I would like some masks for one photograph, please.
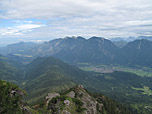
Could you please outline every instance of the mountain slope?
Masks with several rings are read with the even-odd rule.
[[[71,66],[59,60],[52,57],[40,57],[36,59],[31,63],[26,66],[26,72],[25,76],[26,76],[24,80],[26,80],[25,83],[24,87],[27,92],[29,93],[29,97],[35,96],[40,97],[44,96],[45,95],[47,91],[60,91],[63,89],[67,89],[70,87],[75,85],[75,81],[79,82],[78,81],[84,78],[84,75],[85,77],[87,73],[84,71],[79,70],[77,67]]]
[[[33,48],[32,53],[35,54],[33,55],[37,57],[40,56],[51,56],[49,55],[54,56],[60,58],[62,58],[62,60],[67,60],[65,59],[69,60],[71,55],[71,52],[74,47],[78,45],[83,41],[85,40],[84,38],[80,37],[75,38],[67,37],[68,38],[60,39],[62,38],[53,40],[52,41],[41,44],[39,47]]]
[[[118,47],[117,47],[110,41],[106,39],[98,37],[93,37],[89,39],[84,41],[79,45],[73,49],[72,54],[73,55],[75,56],[75,61],[80,62],[95,63],[99,63],[108,64],[112,62],[112,60],[113,62],[116,56],[119,52],[120,51]]]
[[[30,49],[31,49],[37,46],[39,44],[37,44],[30,42],[18,42],[20,43],[11,44],[5,47],[0,48],[0,53],[4,55],[11,54],[24,54],[22,55],[32,54],[30,53]]]
[[[136,40],[127,44],[122,50],[123,50],[126,54],[124,58],[124,59],[126,62],[126,64],[136,65],[147,66],[151,67],[152,66],[151,62],[152,64],[152,52],[151,54],[152,50],[152,41],[147,40],[143,39],[141,40]]]
[[[18,81],[22,79],[22,75],[20,71],[9,62],[9,59],[1,55],[0,56],[0,79],[5,80],[12,81],[10,82],[18,83]]]

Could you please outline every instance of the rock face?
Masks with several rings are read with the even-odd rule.
[[[46,106],[48,106],[48,103],[54,98],[58,96],[60,96],[60,94],[58,93],[48,93],[48,96],[46,96]]]
[[[64,100],[64,104],[68,106],[70,105],[70,101],[68,100]]]
[[[75,86],[77,87],[72,88],[64,93],[60,94],[56,93],[51,93],[46,97],[47,101],[47,108],[51,114],[130,114],[130,112],[126,112],[120,109],[118,104],[116,105],[114,101],[110,100],[104,96],[100,95],[92,95],[87,92],[82,85]]]
[[[67,95],[68,97],[75,98],[75,92],[73,91],[69,92]]]

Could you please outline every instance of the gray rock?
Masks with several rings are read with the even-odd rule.
[[[65,110],[64,109],[63,114],[71,114],[71,113]]]
[[[60,94],[58,93],[48,93],[48,96],[46,96],[46,106],[48,106],[48,104],[52,99],[53,98],[58,97],[56,96],[60,96]]]
[[[68,97],[75,98],[75,92],[73,91],[69,92],[67,95]]]
[[[70,101],[68,100],[64,100],[64,105],[65,103],[68,107],[70,105]]]
[[[84,89],[84,86],[82,85],[78,85],[78,87]]]

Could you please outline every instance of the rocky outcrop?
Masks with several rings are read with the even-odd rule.
[[[18,89],[12,89],[10,92],[10,96],[13,97],[18,96],[22,97],[25,96],[25,93],[22,91]]]
[[[49,93],[46,97],[46,101],[45,103],[37,104],[34,106],[33,107],[35,110],[29,107],[22,97],[26,93],[20,89],[16,86],[12,84],[8,83],[4,81],[0,81],[0,114],[40,114],[38,113],[43,114],[132,114],[128,112],[126,112],[126,109],[124,109],[120,106],[111,100],[104,96],[100,95],[93,95],[87,92],[82,85],[77,86],[71,89],[59,94],[60,93]]]
[[[83,102],[82,108],[83,107],[85,109],[84,114],[97,114],[97,107],[96,109],[97,101],[94,99],[96,98],[94,98],[87,93],[87,92],[82,85],[78,85],[75,89],[75,94],[77,95],[76,98]]]
[[[73,91],[69,92],[67,95],[68,97],[75,98],[75,92]]]
[[[0,80],[0,114],[36,114],[36,111],[32,110],[28,105],[27,107],[27,103],[26,103],[23,98],[25,95],[25,91],[21,90],[20,88],[13,84],[5,81]]]
[[[58,93],[48,93],[48,95],[46,97],[46,106],[48,106],[48,103],[54,98],[58,96],[60,96],[60,94]]]
[[[46,97],[47,101],[47,108],[51,114],[100,114],[109,113],[109,112],[105,110],[107,110],[108,103],[112,103],[110,102],[112,101],[106,101],[107,99],[106,97],[99,95],[101,96],[96,96],[96,97],[90,94],[86,91],[82,85],[75,86],[77,87],[72,88],[63,94],[55,93],[51,93]],[[115,111],[114,114],[121,114],[121,111],[116,106],[114,107]],[[105,107],[105,102],[108,102],[106,105]],[[111,107],[110,104],[109,107]]]
[[[89,93],[82,85],[78,85],[66,91],[59,94],[60,93],[49,93],[46,97],[46,101],[44,106],[42,107],[39,106],[41,105],[37,106],[42,109],[39,110],[46,109],[45,111],[47,114],[132,114],[127,109],[122,106],[118,104],[114,101],[102,95]],[[46,110],[48,111],[47,113]]]

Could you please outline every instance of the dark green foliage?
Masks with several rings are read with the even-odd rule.
[[[98,102],[98,103],[96,107],[99,112],[99,113],[106,114],[136,114],[136,112],[129,108],[131,107],[128,106],[123,104],[122,106],[122,104],[115,101],[105,96],[98,94],[93,93],[92,95]],[[102,109],[101,108],[99,105],[99,103],[103,104]]]
[[[81,103],[81,100],[74,98],[72,99],[74,103],[80,107],[82,107],[83,103],[82,101]]]
[[[110,97],[121,103],[129,106],[130,107],[129,105],[134,104],[132,105],[138,104],[143,104],[142,106],[143,108],[139,108],[138,105],[137,106],[138,112],[142,112],[144,114],[150,114],[150,110],[149,113],[144,113],[146,109],[144,109],[144,106],[146,106],[151,107],[152,97],[152,96],[145,95],[142,91],[138,91],[131,88],[133,87],[138,88],[143,88],[143,86],[152,87],[152,78],[148,77],[141,77],[131,73],[125,72],[115,72],[113,73],[108,73],[104,74],[96,73],[94,75],[94,80],[96,79],[95,83],[92,82],[92,80],[89,80],[89,82],[84,83],[88,90],[96,92],[100,92],[105,95]],[[105,77],[109,77],[110,75],[111,79]],[[147,112],[149,110],[148,108]]]
[[[151,87],[152,85],[151,80],[152,82],[152,78],[142,77],[136,75],[131,73],[123,72],[115,72],[113,73],[105,74],[101,75],[99,74],[98,78],[100,81],[101,85],[97,85],[99,86],[96,88],[100,87],[100,89],[102,92],[102,93],[112,97],[122,102],[123,102],[127,101],[128,103],[133,102],[143,102],[149,97],[145,95],[143,95],[139,92],[132,89],[132,87],[143,88],[141,87],[146,86]],[[110,76],[114,79],[112,80],[110,80],[105,78],[106,76]],[[129,96],[126,95],[129,94]],[[146,102],[148,101],[149,103],[148,99]]]
[[[80,113],[84,111],[85,110],[87,109],[85,108],[83,108],[78,106],[76,110],[79,114]]]
[[[12,95],[11,91],[13,91],[13,90],[18,92],[22,92],[21,91],[18,87],[13,84],[9,83],[5,81],[0,81],[0,114],[14,114],[15,111],[15,114],[22,114],[23,112],[22,113],[21,108],[20,106],[22,102],[22,97],[21,95],[17,93],[14,95]]]
[[[76,98],[72,98],[72,101],[75,103],[76,107],[76,111],[79,112],[79,113],[84,111],[85,110],[87,109],[83,108],[82,109],[83,104],[84,103],[80,100]]]
[[[120,113],[125,114],[131,114],[131,112],[126,108],[122,105],[118,104],[118,103],[108,98],[104,97],[103,105],[105,110],[107,113],[108,114],[117,114],[119,113],[122,114]],[[98,99],[100,99],[99,97]],[[105,101],[106,101],[106,102],[105,103]]]

